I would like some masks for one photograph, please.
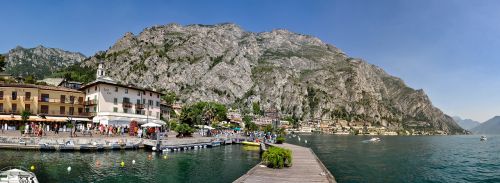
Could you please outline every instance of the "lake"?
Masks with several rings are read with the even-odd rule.
[[[479,141],[480,136],[379,136],[382,142],[374,143],[367,143],[362,141],[372,138],[368,136],[349,136],[321,135],[300,135],[301,141],[296,138],[287,138],[287,142],[312,148],[317,155],[340,183],[349,182],[471,182],[500,182],[500,136],[489,136],[487,141]],[[307,139],[307,144],[303,141]]]
[[[69,183],[74,182],[212,182],[217,183],[232,182],[244,174],[254,166],[260,162],[260,155],[258,149],[253,148],[249,149],[241,145],[230,145],[204,149],[167,153],[167,159],[159,153],[150,152],[142,150],[132,151],[117,151],[95,152],[79,153],[81,152],[50,152],[28,151],[0,150],[0,167],[13,166],[11,165],[28,167],[35,165],[35,173],[40,182],[48,182],[52,183],[59,182]],[[124,168],[120,166],[122,160],[125,164]],[[67,166],[71,166],[71,172],[67,171]],[[136,163],[132,164],[133,159]]]

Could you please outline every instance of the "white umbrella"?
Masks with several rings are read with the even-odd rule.
[[[154,123],[150,123],[152,122],[141,125],[143,127],[161,127],[161,125]]]

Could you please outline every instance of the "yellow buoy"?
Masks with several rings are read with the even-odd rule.
[[[124,167],[125,165],[125,163],[123,161],[120,163],[121,167]]]
[[[33,164],[30,168],[32,171],[35,170],[35,166]]]
[[[168,158],[167,155],[164,155],[163,158],[166,159]]]

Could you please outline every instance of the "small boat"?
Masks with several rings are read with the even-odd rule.
[[[22,182],[33,183],[39,183],[34,173],[29,171],[26,169],[22,167],[14,167],[8,166],[10,167],[6,167],[1,170],[0,171],[0,183]]]
[[[211,143],[212,147],[219,146],[221,145],[221,141],[214,141]]]
[[[260,143],[254,142],[245,141],[241,143],[244,145],[255,146],[260,146]]]
[[[481,136],[480,139],[480,141],[486,141],[487,139],[487,137],[485,136]]]
[[[374,137],[369,140],[371,142],[377,142],[381,141],[381,139],[377,137]]]

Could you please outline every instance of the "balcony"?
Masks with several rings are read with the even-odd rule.
[[[56,99],[44,98],[40,98],[38,101],[38,102],[43,103],[61,103],[59,101],[61,100]]]
[[[144,104],[135,104],[135,108],[138,109],[144,109]]]
[[[132,108],[132,103],[128,102],[123,102],[122,105],[123,108]]]
[[[22,112],[19,110],[12,110],[0,109],[0,114],[19,114]]]
[[[84,105],[86,106],[97,105],[97,100],[91,100],[87,101],[84,101]]]
[[[34,100],[34,98],[22,98],[22,101],[26,103],[31,102],[35,101]]]
[[[52,110],[50,111],[39,111],[38,114],[43,115],[63,116],[69,116],[78,117],[76,116],[89,117],[94,116],[97,114],[94,112],[79,112],[81,113],[75,112],[70,112],[66,111],[62,112],[57,110]]]

